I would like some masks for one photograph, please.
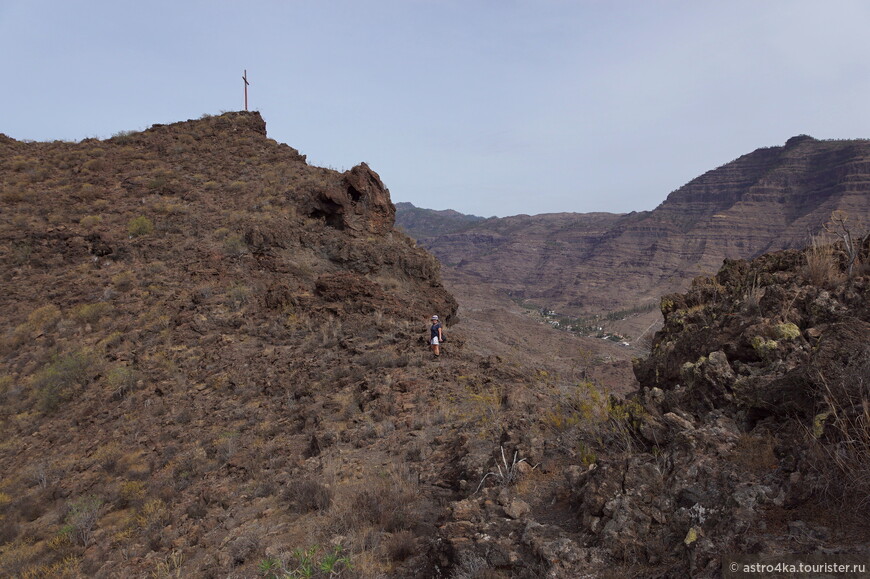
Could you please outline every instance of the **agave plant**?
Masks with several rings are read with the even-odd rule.
[[[508,463],[505,455],[504,446],[500,447],[502,460],[504,468],[496,462],[497,471],[492,471],[485,474],[475,492],[475,494],[480,490],[488,477],[492,476],[496,478],[502,486],[509,486],[517,481],[521,474],[518,467],[520,463],[529,462],[524,458],[518,460],[518,451],[515,451],[511,463]],[[534,469],[539,465],[535,465],[530,468]]]

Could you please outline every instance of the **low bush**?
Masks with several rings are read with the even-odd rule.
[[[75,308],[72,313],[73,318],[78,322],[82,324],[93,324],[97,322],[103,317],[109,314],[112,310],[112,306],[104,301],[90,304],[83,304]]]
[[[332,493],[330,489],[324,485],[314,480],[307,479],[290,483],[286,488],[283,494],[283,498],[289,505],[291,511],[299,513],[307,513],[313,511],[324,511],[328,509],[332,501]]]
[[[114,472],[119,460],[123,454],[120,444],[113,441],[99,447],[94,453],[93,458],[95,462],[107,472]]]
[[[814,418],[812,427],[807,429],[810,440],[809,460],[817,482],[815,490],[824,501],[844,512],[866,512],[870,505],[870,350],[866,349],[841,368],[836,376],[820,376],[821,387],[819,394],[823,401],[821,411]]]
[[[107,384],[111,393],[110,398],[114,401],[119,401],[135,390],[138,379],[138,374],[132,369],[126,366],[117,366],[109,371],[106,378]]]
[[[77,388],[88,384],[96,370],[97,362],[92,353],[88,351],[78,351],[63,355],[56,356],[33,377],[32,383],[33,389],[36,394],[38,409],[45,413],[54,412],[63,403],[69,399]]]
[[[387,557],[393,561],[402,561],[416,554],[417,550],[416,538],[412,532],[405,530],[393,534],[385,543],[384,547]]]
[[[102,158],[94,158],[85,162],[82,167],[85,171],[98,173],[103,171],[108,167],[106,160]]]
[[[331,549],[327,550],[316,545],[303,549],[297,549],[289,556],[267,558],[260,561],[256,568],[262,576],[268,579],[290,578],[339,577],[347,570],[352,570],[353,566],[350,558],[344,551],[342,545],[336,545]]]
[[[79,224],[86,229],[92,229],[98,225],[102,222],[102,217],[99,215],[88,215],[80,219]]]
[[[52,304],[50,304],[36,309],[31,312],[28,317],[28,323],[32,326],[34,330],[45,331],[49,329],[61,319],[61,312],[59,308]]]
[[[227,291],[225,303],[233,311],[238,311],[249,302],[252,292],[250,287],[243,285],[235,285]]]
[[[104,502],[96,496],[89,496],[80,499],[70,505],[68,514],[65,518],[66,522],[73,527],[76,538],[81,545],[85,547],[89,545],[93,536],[94,527],[99,517]]]
[[[139,216],[130,220],[128,224],[128,232],[131,237],[136,237],[151,234],[154,230],[154,224],[150,219],[144,216]]]
[[[122,292],[128,292],[133,288],[136,280],[135,275],[129,271],[124,271],[112,276],[111,281],[116,290]]]
[[[349,522],[358,529],[368,526],[372,526],[376,529],[393,533],[414,528],[419,521],[415,518],[415,506],[420,498],[419,489],[394,477],[387,478],[377,481],[358,491],[352,498],[354,509]]]
[[[603,445],[611,445],[621,450],[632,450],[635,445],[635,435],[645,414],[643,407],[637,401],[620,399],[600,388],[590,381],[582,381],[569,393],[560,392],[557,394],[553,410],[547,411],[543,416],[542,421],[561,435],[572,433],[583,440],[583,448],[593,455],[592,448],[597,448]]]
[[[144,484],[140,481],[124,481],[119,484],[117,506],[120,508],[125,508],[131,505],[140,505],[146,496],[146,490]]]
[[[822,287],[839,282],[843,277],[836,254],[832,245],[823,243],[825,242],[819,237],[812,237],[811,245],[806,251],[806,264],[804,270],[805,277],[814,285]]]
[[[224,253],[228,256],[237,257],[244,255],[248,250],[247,245],[242,237],[238,234],[233,233],[227,236],[223,241],[222,245]]]

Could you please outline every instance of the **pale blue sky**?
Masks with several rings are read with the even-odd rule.
[[[250,108],[263,113],[270,136],[307,154],[310,163],[344,170],[364,160],[380,173],[395,201],[486,216],[524,213],[650,210],[687,181],[758,147],[780,145],[797,133],[822,138],[870,138],[870,2],[859,0],[600,1],[424,0],[147,1],[113,0],[0,0],[0,50],[5,64],[0,87],[0,131],[17,139],[50,140],[96,137],[243,108],[242,70],[248,70]]]

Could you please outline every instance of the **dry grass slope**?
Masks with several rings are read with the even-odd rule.
[[[866,321],[866,269],[859,263],[852,278],[830,278],[824,288],[803,279],[798,300],[777,285],[791,269],[762,268],[738,293],[752,295],[752,305],[737,297],[727,275],[696,284],[697,303],[665,299],[666,329],[654,340],[657,369],[640,395],[626,401],[610,394],[625,369],[585,342],[561,343],[531,329],[536,345],[491,329],[511,325],[484,307],[456,326],[457,304],[442,284],[437,261],[392,227],[393,206],[378,176],[364,164],[342,174],[308,165],[297,151],[269,139],[256,113],[231,113],[82,143],[20,143],[0,136],[0,458],[0,576],[105,577],[119,576],[274,577],[339,573],[344,577],[530,577],[548,574],[687,572],[701,551],[684,549],[680,505],[701,492],[676,486],[683,443],[690,441],[702,397],[668,408],[685,376],[699,388],[724,368],[710,352],[697,353],[714,325],[755,315],[752,336],[736,340],[747,372],[803,360],[808,333],[798,314],[836,322],[848,314]],[[804,441],[821,473],[866,434],[866,417],[857,412],[867,395],[845,388],[866,366],[824,375],[830,393],[818,392],[820,435]],[[768,427],[725,436],[720,452],[732,474],[768,484],[785,469],[775,417],[753,417]],[[841,470],[842,490],[815,476],[806,479],[810,493],[824,487],[834,504],[867,479],[860,461],[858,470]],[[450,339],[441,360],[432,360],[425,342],[426,319],[436,312],[448,321]],[[637,497],[671,497],[673,509],[620,520]],[[655,380],[671,378],[667,392],[652,390]],[[511,476],[485,476],[500,464]],[[834,346],[813,355],[836,357]],[[680,334],[696,328],[695,341]]]

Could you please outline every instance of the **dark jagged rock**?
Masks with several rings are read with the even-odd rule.
[[[860,511],[866,505],[869,440],[863,427],[870,398],[870,272],[864,264],[858,274],[847,280],[844,260],[832,253],[833,277],[822,283],[810,281],[804,252],[791,250],[761,256],[753,261],[729,260],[714,278],[696,278],[688,292],[662,298],[663,329],[656,334],[652,354],[634,364],[641,387],[624,406],[612,400],[608,406],[609,425],[623,425],[622,429],[594,431],[601,443],[592,455],[589,437],[576,442],[563,465],[564,487],[552,493],[551,505],[567,494],[571,518],[550,525],[553,512],[536,503],[522,516],[523,528],[509,512],[502,518],[486,513],[510,502],[509,490],[487,487],[456,503],[440,531],[461,571],[477,560],[483,566],[552,577],[596,575],[606,568],[619,576],[668,577],[674,576],[719,577],[724,555],[739,554],[838,553],[864,558],[870,531]],[[521,456],[542,456],[522,431],[507,429],[500,442],[521,449]],[[469,440],[460,459],[466,478],[485,460]],[[870,242],[863,249],[862,264],[870,263]],[[838,455],[850,457],[845,463],[831,460]]]
[[[636,374],[642,386],[639,396],[648,412],[640,431],[654,453],[629,458],[624,462],[602,464],[574,487],[584,527],[608,550],[680,569],[694,576],[716,577],[723,553],[789,552],[787,536],[767,528],[767,518],[786,504],[799,505],[812,500],[806,489],[820,484],[811,426],[828,412],[865,412],[870,389],[863,381],[870,366],[870,319],[866,306],[870,296],[870,279],[865,275],[841,281],[831,291],[807,281],[800,251],[767,254],[753,261],[731,261],[713,278],[697,278],[688,293],[662,298],[665,326],[656,336],[651,356],[636,363]],[[855,520],[846,535],[839,532],[840,549],[859,554],[869,534],[865,524]],[[831,543],[832,537],[827,535],[814,544]],[[847,473],[828,473],[832,478],[851,476]],[[865,249],[865,259],[870,258],[870,244]],[[826,307],[813,307],[821,299]],[[858,473],[866,466],[853,465]]]

